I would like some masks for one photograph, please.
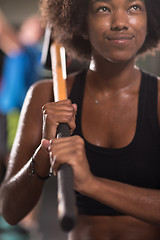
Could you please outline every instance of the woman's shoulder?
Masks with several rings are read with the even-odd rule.
[[[46,98],[47,96],[47,98],[54,97],[50,95],[52,94],[53,96],[53,80],[51,79],[42,79],[44,80],[40,80],[32,84],[29,90],[30,94],[34,95],[36,97]]]
[[[50,89],[52,87],[53,81],[52,79],[41,79],[43,80],[39,80],[32,84],[32,86],[30,88],[35,91],[38,91],[44,89],[42,88],[46,89]]]
[[[48,102],[54,101],[53,100],[53,88],[52,79],[44,79],[36,82],[31,85],[27,93],[25,99],[23,107],[24,106],[28,108],[29,106],[36,109],[40,107],[41,107]]]
[[[51,79],[44,79],[36,82],[31,86],[28,92],[28,95],[33,98],[39,100],[37,99],[42,99],[39,101],[44,102],[48,102],[53,101],[54,98],[53,93],[53,80]],[[77,75],[79,75],[81,71],[78,71],[68,75],[66,81],[67,94],[69,95],[72,89],[73,84],[75,79]]]

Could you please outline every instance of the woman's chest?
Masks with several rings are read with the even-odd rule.
[[[101,107],[83,104],[83,108],[81,116],[81,124],[82,136],[84,137],[86,144],[86,150],[87,156],[92,172],[97,176],[119,181],[143,187],[160,188],[160,182],[159,172],[160,166],[160,136],[152,126],[153,123],[146,116],[140,117],[140,112],[138,108],[138,99],[132,99],[129,101],[125,101],[120,103],[116,102]]]
[[[81,125],[83,136],[91,143],[99,146],[111,148],[120,148],[126,146],[131,142],[134,137],[136,130],[137,125],[138,109],[138,100],[135,98],[125,99],[125,97],[117,98],[117,101],[112,101],[104,102],[98,104],[92,103],[83,104],[81,116]]]

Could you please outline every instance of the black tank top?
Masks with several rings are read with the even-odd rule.
[[[138,108],[138,113],[136,131],[133,139],[130,144],[122,148],[116,149],[112,149],[96,146],[90,143],[84,139],[81,128],[81,114],[86,75],[86,71],[83,71],[75,78],[71,93],[69,98],[71,99],[73,103],[77,103],[78,109],[76,120],[76,128],[73,135],[80,135],[85,141],[86,153],[91,170],[94,175],[103,178],[105,178],[140,187],[156,189],[160,189],[160,133],[157,110],[157,99],[158,95],[157,78],[147,73],[142,72],[142,75],[139,93]],[[76,195],[78,210],[80,214],[97,215],[119,215],[124,214],[100,203],[77,192]]]

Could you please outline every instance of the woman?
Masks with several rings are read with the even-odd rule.
[[[70,100],[53,103],[52,82],[48,81],[37,83],[29,90],[22,111],[16,138],[12,150],[7,174],[1,190],[3,215],[9,223],[14,224],[21,220],[36,204],[40,196],[51,165],[55,175],[61,163],[67,163],[71,165],[74,175],[74,186],[76,191],[77,203],[79,213],[77,223],[74,230],[68,234],[68,239],[73,240],[132,240],[156,240],[160,238],[160,179],[159,175],[160,139],[159,129],[160,119],[160,84],[158,78],[143,72],[135,66],[135,59],[137,55],[157,46],[159,39],[158,31],[159,27],[158,13],[160,9],[160,1],[138,0],[134,1],[126,0],[81,0],[65,1],[43,0],[42,7],[44,16],[52,24],[55,31],[55,36],[69,51],[84,59],[91,60],[89,69],[74,76],[69,76],[67,80],[67,89]],[[72,137],[56,139],[56,129],[60,121],[70,125]],[[35,174],[31,172],[34,159]],[[23,204],[23,208],[18,207]]]

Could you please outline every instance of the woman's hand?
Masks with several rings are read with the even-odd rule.
[[[76,126],[75,123],[75,118],[77,110],[77,105],[70,102],[72,101],[68,99],[66,100],[65,100],[57,102],[53,102],[45,104],[42,108],[43,114],[43,121],[42,138],[48,139],[48,140],[52,139],[57,136],[56,135],[57,128],[60,122],[61,123],[66,123],[69,125],[70,129],[70,133],[72,134]]]
[[[88,185],[93,176],[90,170],[87,159],[85,151],[84,142],[82,138],[78,136],[70,136],[72,137],[68,137],[56,139],[51,140],[50,143],[51,144],[48,148],[49,153],[50,157],[50,162],[53,169],[53,172],[56,174],[61,164],[67,163],[68,164],[72,167],[73,171],[74,181],[74,185],[76,190],[83,192]]]

